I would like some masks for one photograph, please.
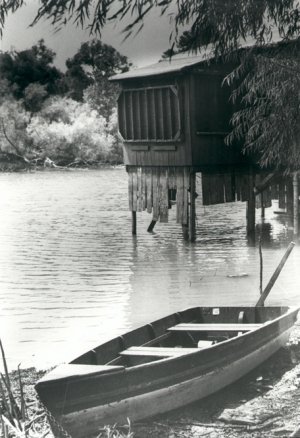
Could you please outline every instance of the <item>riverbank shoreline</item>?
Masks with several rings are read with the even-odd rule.
[[[4,165],[0,161],[0,173],[26,173],[45,172],[78,171],[94,170],[109,169],[125,168],[125,165],[122,163],[100,163],[90,164],[82,165],[84,164],[77,165],[75,164],[71,166],[46,166],[42,165],[36,166],[27,166],[23,164],[20,167],[17,163],[12,163],[8,165]]]

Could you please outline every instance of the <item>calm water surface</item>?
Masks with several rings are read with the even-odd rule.
[[[124,331],[174,311],[195,305],[251,305],[258,299],[259,260],[257,248],[248,245],[245,232],[245,204],[241,203],[202,207],[200,195],[197,204],[197,241],[194,245],[182,241],[180,225],[176,224],[175,211],[171,211],[169,224],[157,224],[153,235],[146,231],[152,216],[146,213],[138,213],[138,236],[131,237],[131,217],[128,208],[126,171],[122,168],[92,171],[49,172],[16,174],[0,174],[0,202],[1,206],[0,227],[0,335],[6,351],[10,367],[34,365],[43,368],[70,360],[76,355]],[[263,232],[264,273],[265,283],[275,269],[293,235],[286,216],[274,214],[275,207],[267,210],[265,222],[258,224],[258,230]],[[271,304],[300,304],[300,250],[298,244],[289,259],[269,298]]]

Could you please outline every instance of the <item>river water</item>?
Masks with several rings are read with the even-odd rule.
[[[66,361],[100,343],[125,331],[174,311],[196,305],[249,305],[257,302],[259,291],[259,256],[257,247],[248,244],[245,229],[245,203],[235,203],[205,207],[201,206],[201,195],[197,201],[197,242],[192,244],[183,241],[180,227],[175,221],[175,211],[171,211],[169,223],[156,225],[154,234],[146,231],[151,219],[148,213],[138,213],[138,233],[136,237],[131,236],[131,216],[128,210],[127,187],[127,176],[124,168],[96,170],[0,174],[0,202],[1,206],[0,227],[0,334],[11,370],[21,363],[22,367],[33,366],[44,368]],[[275,205],[266,211],[266,218],[262,223],[258,213],[258,232],[263,235],[264,285],[278,264],[293,234],[287,216],[274,213]],[[269,304],[300,304],[300,249],[297,244],[268,299]]]

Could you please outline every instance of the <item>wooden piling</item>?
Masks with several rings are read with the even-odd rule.
[[[137,229],[137,218],[136,211],[132,211],[132,235],[136,235]]]
[[[147,232],[152,232],[155,226],[157,221],[153,220],[152,220],[147,230]]]
[[[254,177],[252,169],[249,174],[249,188],[248,186],[249,191],[247,205],[247,210],[246,214],[247,218],[247,236],[253,238],[254,238],[255,234],[255,206],[256,208],[255,202],[254,181]]]
[[[193,171],[190,175],[190,203],[189,208],[190,206],[189,217],[189,240],[193,243],[196,239],[196,188],[196,175]]]
[[[264,196],[262,192],[260,195],[259,195],[261,199],[260,198],[261,206],[261,218],[264,219],[265,217],[265,211],[264,200]]]
[[[298,237],[299,227],[299,192],[298,179],[298,175],[296,171],[293,175],[293,219],[294,235]]]

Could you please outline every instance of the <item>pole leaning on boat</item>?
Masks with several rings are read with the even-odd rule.
[[[287,260],[289,256],[295,245],[295,243],[291,241],[286,251],[279,264],[268,283],[266,287],[261,294],[260,297],[255,306],[257,307],[259,306],[263,306],[265,301],[271,290],[277,279]]]

